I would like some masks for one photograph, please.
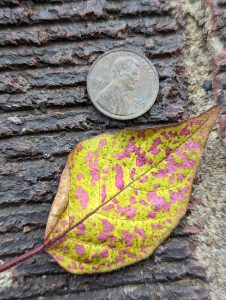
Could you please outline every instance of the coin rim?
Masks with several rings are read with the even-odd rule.
[[[91,66],[87,76],[87,89],[90,100],[97,109],[99,111],[106,116],[107,116],[114,119],[121,120],[127,120],[134,119],[142,115],[148,111],[153,105],[155,102],[158,95],[159,89],[159,79],[158,74],[156,69],[150,60],[144,55],[139,52],[124,48],[117,48],[119,49],[114,49],[106,52],[99,56]],[[114,52],[120,52],[118,51],[129,52],[139,55],[140,56],[149,64],[153,71],[156,78],[157,84],[156,94],[153,98],[153,103],[152,103],[142,112],[137,113],[130,115],[124,116],[112,114],[104,109],[93,100],[91,96],[89,84],[90,76],[93,69],[96,64],[105,56]]]

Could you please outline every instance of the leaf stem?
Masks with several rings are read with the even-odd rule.
[[[20,263],[33,256],[42,251],[47,246],[44,241],[40,246],[39,246],[27,252],[22,255],[10,260],[2,265],[0,265],[0,273],[7,270],[16,265]]]

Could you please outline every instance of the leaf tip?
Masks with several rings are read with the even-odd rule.
[[[216,120],[219,112],[220,110],[220,109],[219,105],[215,105],[213,106],[203,114],[208,114],[211,118],[212,116],[212,119]]]

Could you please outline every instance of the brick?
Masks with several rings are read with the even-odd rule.
[[[52,88],[46,89],[46,88],[34,90],[34,89],[27,91],[26,94],[21,93],[19,94],[2,94],[0,98],[0,110],[5,111],[14,111],[18,109],[24,110],[28,109],[33,110],[38,109],[44,113],[47,108],[57,108],[67,106],[71,106],[77,107],[86,106],[91,104],[85,86],[80,86],[70,87],[64,88]],[[177,81],[172,78],[167,78],[160,81],[160,88],[158,98],[158,103],[167,106],[168,104],[175,103],[185,106],[187,102],[186,99],[186,93],[184,93],[182,87],[185,83],[177,76]],[[159,110],[159,119],[161,119],[161,115],[165,113]],[[181,85],[179,88],[177,82],[180,81]]]
[[[182,280],[191,274],[193,278],[204,279],[204,270],[200,267],[192,263],[188,262],[173,263],[163,262],[153,265],[152,260],[149,259],[134,265],[129,266],[125,269],[120,269],[120,270],[104,274],[99,274],[95,276],[91,275],[76,276],[68,275],[68,283],[67,288],[69,293],[78,292],[83,292],[99,290],[121,286],[125,286],[129,284],[144,284],[148,282],[149,286],[155,282],[158,287],[157,283],[161,283],[166,282],[166,287],[168,282],[178,280]],[[67,274],[64,270],[54,263],[52,259],[47,254],[43,253],[34,257],[17,267],[17,271],[15,279],[24,277],[32,280],[32,276],[36,276],[36,278],[43,278],[42,274],[46,274],[45,277],[48,282],[49,277],[53,278],[57,281],[57,277],[52,275],[56,274],[61,275]],[[17,286],[17,290],[20,290],[20,285],[26,284],[26,280]],[[42,294],[46,290],[39,289]],[[58,290],[57,293],[62,292]]]
[[[141,33],[149,35],[154,35],[158,32],[168,32],[175,31],[179,28],[176,22],[173,18],[166,16],[168,17],[157,17],[151,18],[145,17],[141,19],[131,19],[112,21],[111,20],[107,23],[100,21],[90,22],[87,24],[84,22],[74,22],[69,24],[49,25],[40,25],[39,30],[35,28],[11,29],[12,34],[10,36],[5,28],[0,31],[0,45],[12,45],[33,44],[40,45],[49,43],[50,41],[63,40],[78,40],[85,39],[88,37],[110,37],[123,38],[127,36],[130,29],[131,34]]]
[[[159,285],[148,284],[134,285],[120,286],[115,288],[95,291],[93,292],[88,291],[81,293],[77,294],[71,294],[65,293],[64,296],[61,296],[61,299],[66,300],[70,300],[74,299],[75,295],[77,300],[83,300],[88,299],[85,297],[94,297],[94,299],[108,300],[113,299],[119,300],[133,299],[131,300],[142,299],[146,300],[150,299],[155,300],[182,299],[205,300],[210,300],[207,290],[207,285],[200,282],[192,285],[182,281],[180,282],[169,284],[157,284]],[[50,300],[55,299],[51,295],[47,295],[44,299]]]
[[[176,33],[170,33],[163,36],[154,36],[151,38],[146,38],[142,36],[132,37],[127,37],[124,39],[102,38],[98,38],[91,40],[65,42],[61,44],[38,47],[34,47],[22,46],[14,48],[4,48],[0,49],[0,70],[8,69],[16,69],[19,67],[42,67],[48,65],[53,65],[55,66],[64,64],[83,65],[87,64],[87,62],[91,62],[96,59],[99,55],[107,51],[113,50],[117,47],[125,47],[145,54],[150,57],[167,54],[172,54],[181,51],[182,47],[182,43],[181,36]]]
[[[18,77],[14,75],[0,75],[0,92],[9,93],[24,92],[30,87],[28,82],[22,77]]]
[[[31,229],[31,231],[25,234],[23,232],[13,233],[1,234],[1,243],[0,247],[1,251],[1,258],[5,257],[9,257],[10,258],[13,256],[23,254],[24,252],[34,248],[40,244],[42,244],[41,243],[43,239],[43,230],[37,230]],[[29,266],[31,266],[31,262],[29,262]],[[21,219],[21,214],[19,216]],[[6,259],[3,260],[6,261]]]
[[[18,231],[22,231],[24,226],[26,225],[30,226],[35,227],[45,226],[47,219],[50,206],[49,204],[43,204],[34,204],[31,206],[26,205],[26,207],[22,205],[18,207],[5,208],[1,209],[0,214],[0,233]]]
[[[50,294],[61,288],[63,289],[67,284],[67,275],[56,275],[58,276],[50,275],[45,275],[45,276],[33,278],[19,278],[9,290],[3,290],[0,294],[0,299],[2,300],[13,299],[18,299],[31,297],[38,296],[45,294]]]
[[[167,104],[165,110],[161,112],[163,105],[159,105],[156,103],[151,112],[146,113],[146,117],[140,117],[133,121],[128,121],[126,124],[116,120],[111,120],[101,114],[93,107],[75,108],[71,108],[70,111],[64,110],[53,112],[46,111],[46,113],[40,114],[28,115],[23,113],[14,115],[6,115],[2,122],[2,126],[0,129],[0,137],[15,136],[17,135],[32,134],[44,132],[53,132],[59,130],[93,130],[98,126],[99,130],[102,130],[106,128],[113,129],[126,127],[133,127],[144,124],[148,118],[150,126],[156,122],[161,120],[162,121],[173,120],[175,121],[180,120],[183,115],[184,111],[183,105],[175,104],[175,102]],[[162,115],[158,115],[160,111]]]
[[[22,74],[18,77],[16,72],[10,75],[12,77],[7,77],[2,74],[2,86],[1,91],[9,93],[22,92],[26,92],[26,90],[32,88],[42,88],[40,87],[54,88],[67,87],[79,85],[84,85],[87,77],[88,73],[87,67],[82,67],[78,68],[68,68],[64,71],[58,70],[52,70],[47,73],[46,69],[35,71],[27,71]],[[164,60],[153,61],[158,69],[159,76],[160,78],[171,77],[176,75],[176,66],[173,66],[173,62],[178,62],[174,60],[169,61],[169,65],[166,67]],[[17,90],[16,87],[12,90],[8,89],[8,85],[7,78],[9,78],[12,86],[16,85],[16,84],[21,81],[23,85],[24,81],[28,86],[28,88],[23,90],[23,87]],[[166,70],[163,69],[166,68]]]
[[[0,2],[0,6],[4,6],[2,7],[6,6],[10,6],[19,5],[19,3],[20,5],[19,0],[3,0]]]
[[[27,91],[26,95],[22,94],[2,94],[0,98],[0,109],[3,111],[8,111],[20,109],[29,109],[33,110],[38,108],[44,111],[48,107],[52,107],[57,106],[55,107],[70,105],[80,106],[83,105],[89,105],[90,103],[85,86],[80,86],[70,87],[70,86],[66,89],[58,88]]]
[[[129,1],[111,2],[102,0],[100,1],[89,1],[83,2],[55,4],[56,3],[65,1],[58,1],[54,0],[55,3],[50,5],[46,4],[41,6],[33,7],[24,7],[4,8],[0,9],[0,24],[4,25],[19,24],[31,24],[52,21],[66,21],[70,20],[71,21],[87,19],[102,19],[108,18],[116,13],[119,16],[127,16],[141,14],[160,14],[170,12],[175,8],[167,3],[140,1],[133,0]],[[11,0],[11,4],[19,4],[17,0]]]
[[[174,260],[178,260],[190,258],[194,254],[195,246],[194,242],[190,239],[184,238],[177,239],[173,238],[168,240],[167,243],[161,244],[155,252],[156,256],[155,258],[156,262],[160,259],[158,258],[164,257],[164,260],[170,261]]]
[[[45,68],[33,71],[28,70],[21,72],[14,72],[9,75],[0,75],[0,92],[5,93],[24,93],[28,90],[32,88],[53,88],[69,87],[79,85],[85,85],[88,73],[89,67],[87,66],[77,66],[75,67],[67,67],[63,72],[61,68],[55,68],[51,70]],[[163,79],[176,76],[180,78],[180,73],[177,71],[182,67],[180,60],[171,59],[170,58],[166,65],[166,60],[162,59],[153,59],[153,63],[156,67],[160,79]]]

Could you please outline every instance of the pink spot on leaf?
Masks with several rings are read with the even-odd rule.
[[[183,128],[180,133],[180,135],[185,136],[189,136],[190,134],[190,130],[186,129],[188,128]]]
[[[55,257],[55,258],[58,262],[62,262],[64,260],[63,257],[58,255],[58,256]]]
[[[109,254],[107,249],[103,249],[105,250],[102,250],[101,255],[102,258],[106,258],[110,255]]]
[[[146,164],[147,163],[152,164],[152,160],[147,158],[145,154],[145,152],[138,154],[138,156],[136,160],[136,164],[139,168],[140,167]]]
[[[147,247],[143,246],[142,246],[141,250],[143,253],[147,253]]]
[[[155,212],[151,212],[148,214],[148,218],[155,218],[156,217],[156,213]]]
[[[112,204],[110,204],[105,206],[101,209],[105,211],[106,211],[110,210],[114,208],[114,205]]]
[[[118,204],[116,212],[122,215],[126,214],[130,209],[130,206],[122,207],[119,205]]]
[[[109,233],[101,233],[98,235],[98,239],[102,242],[105,242],[109,236]]]
[[[130,158],[130,153],[125,151],[123,152],[118,155],[118,159],[120,160],[126,158]]]
[[[85,234],[85,225],[84,224],[80,224],[77,226],[78,232],[77,230],[76,235],[81,236]]]
[[[166,149],[166,153],[167,157],[171,152],[171,149],[167,147]]]
[[[170,184],[174,184],[174,176],[173,174],[170,178]]]
[[[147,202],[143,201],[145,200],[140,200],[140,204],[144,206],[148,206]]]
[[[61,230],[58,226],[55,230],[56,233],[60,233],[61,231]]]
[[[174,203],[178,201],[183,201],[185,199],[186,195],[189,190],[189,186],[185,186],[187,187],[183,188],[176,192],[174,192],[171,190],[169,191],[171,200],[171,203]]]
[[[134,188],[134,190],[133,190],[135,195],[138,195],[138,190]]]
[[[116,263],[123,263],[125,259],[123,257],[119,256],[117,257],[116,258]]]
[[[200,145],[192,140],[189,140],[185,145],[185,149],[188,150],[199,151],[201,149]]]
[[[185,177],[183,174],[179,173],[177,176],[179,181],[182,181]]]
[[[152,147],[147,151],[150,152],[154,155],[158,154],[160,151],[161,150],[157,149],[157,146],[161,144],[162,144],[162,140],[159,136],[153,143]]]
[[[126,217],[127,220],[129,220],[133,219],[136,213],[137,209],[136,207],[130,207],[130,209],[127,214]]]
[[[144,175],[140,177],[139,182],[143,183],[147,181],[148,180],[148,176],[146,175]]]
[[[147,194],[147,198],[148,200],[153,202],[153,209],[156,211],[163,210],[168,211],[170,206],[170,204],[166,202],[164,198],[157,195],[156,192],[152,191]]]
[[[118,164],[116,164],[116,173],[115,180],[115,184],[118,189],[123,190],[124,186],[123,176],[123,172],[121,166]]]
[[[83,175],[80,173],[77,174],[77,179],[80,180],[83,178]]]
[[[168,175],[166,170],[162,169],[161,169],[156,173],[157,172],[152,172],[152,175],[156,178],[166,178]]]
[[[95,154],[91,151],[89,151],[87,157],[86,156],[86,160],[89,164],[90,172],[90,174],[92,178],[92,183],[95,184],[95,182],[99,180],[100,178],[100,176],[98,170],[98,158],[99,154],[97,151]]]
[[[132,204],[136,203],[136,198],[133,196],[131,196],[130,199],[130,203]]]
[[[135,239],[136,235],[132,233],[130,233],[130,232],[126,230],[122,230],[122,232],[123,238],[122,236],[121,241],[125,241],[126,243],[126,247],[131,247],[132,245],[132,241],[134,237]]]
[[[83,147],[81,143],[79,144],[78,144],[76,149],[78,153],[79,152],[81,151]]]
[[[74,217],[73,215],[69,217],[69,222],[70,224],[74,223],[75,219],[75,215]]]
[[[114,226],[105,219],[103,219],[102,222],[104,228],[104,232],[108,232],[114,230]]]
[[[63,220],[62,219],[61,224],[64,228],[67,224],[67,221]]]
[[[156,189],[160,188],[159,187],[157,184],[153,184],[153,188]]]
[[[106,198],[106,184],[102,184],[102,193],[101,191],[102,202],[104,202]]]
[[[118,200],[114,198],[113,200],[112,200],[114,204],[118,204]]]
[[[77,245],[76,248],[76,253],[79,255],[84,255],[85,254],[85,250],[83,245]]]
[[[146,239],[146,235],[144,229],[136,227],[135,228],[135,232],[142,237],[143,241],[147,240]]]
[[[138,132],[138,136],[139,138],[143,138],[144,140],[145,136],[145,130],[140,130],[142,131]]]
[[[76,196],[80,201],[80,202],[82,209],[86,209],[87,207],[89,198],[87,193],[83,190],[81,186],[78,186],[76,194]]]
[[[134,180],[134,176],[136,172],[136,169],[134,168],[133,167],[130,173],[130,179],[133,180]]]
[[[127,146],[127,150],[130,152],[136,153],[134,154],[138,157],[136,157],[136,164],[139,168],[140,167],[147,163],[152,164],[152,160],[147,158],[145,154],[145,152],[141,153],[141,148],[136,146],[134,142],[134,138],[132,137],[129,142]]]
[[[101,149],[106,145],[106,139],[102,139],[99,141],[98,148]]]
[[[160,150],[155,148],[152,150],[151,151],[153,155],[158,155],[156,154],[160,153]]]

